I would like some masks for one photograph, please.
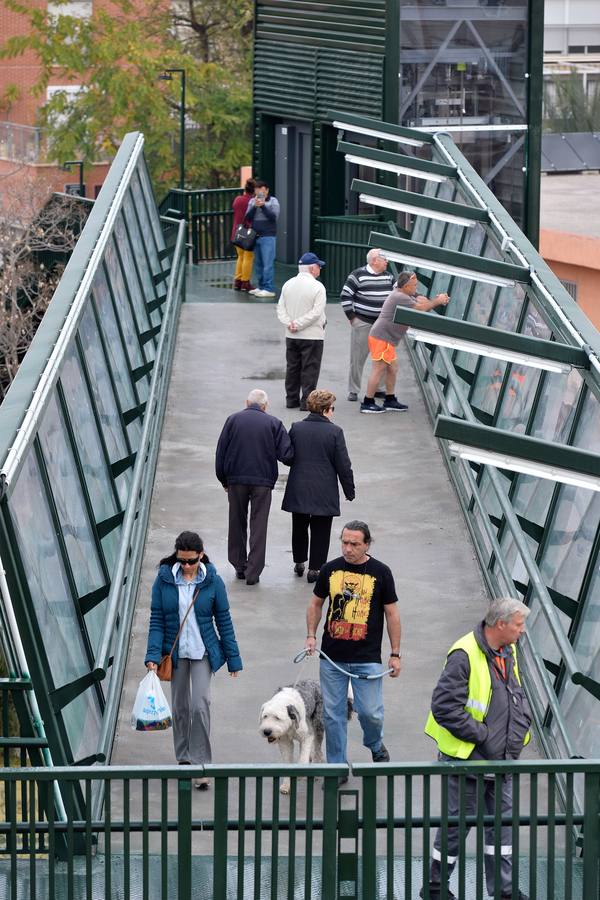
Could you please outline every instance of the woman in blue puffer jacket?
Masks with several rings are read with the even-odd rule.
[[[171,689],[174,746],[178,764],[203,764],[212,762],[210,739],[210,688],[212,675],[226,662],[231,677],[236,677],[243,667],[235,635],[225,585],[204,551],[202,539],[194,532],[184,531],[176,539],[174,552],[160,561],[158,574],[153,585],[149,631],[145,663],[148,669],[155,669],[163,656],[171,651],[182,623],[181,633],[172,653],[173,669]],[[209,789],[208,778],[196,780],[195,787],[201,790]]]

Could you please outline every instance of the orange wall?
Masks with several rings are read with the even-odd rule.
[[[577,286],[577,303],[596,328],[600,330],[600,238],[589,237],[542,229],[540,237],[540,253],[559,279],[574,282]]]

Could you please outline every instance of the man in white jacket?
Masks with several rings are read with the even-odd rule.
[[[286,327],[286,373],[285,384],[287,408],[300,408],[306,411],[306,398],[316,388],[320,371],[324,340],[326,293],[324,285],[317,280],[325,262],[311,252],[307,252],[299,259],[298,274],[283,285],[277,307],[278,320]]]

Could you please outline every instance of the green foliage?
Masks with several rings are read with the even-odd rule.
[[[157,81],[159,73],[168,68],[183,68],[186,72],[186,180],[189,187],[216,187],[237,182],[238,168],[250,160],[251,134],[251,70],[249,62],[252,25],[252,0],[179,0],[168,13],[164,3],[131,4],[128,0],[114,0],[112,14],[97,8],[89,20],[65,15],[48,16],[46,10],[13,0],[4,0],[5,6],[22,14],[27,22],[26,34],[5,41],[0,56],[11,57],[33,50],[43,67],[34,91],[42,97],[50,81],[82,86],[76,95],[58,91],[40,109],[40,124],[48,131],[48,157],[59,162],[69,158],[80,158],[89,163],[112,157],[126,131],[139,130],[145,134],[145,152],[154,180],[170,187],[178,181],[178,153],[180,82],[177,76],[170,82]]]
[[[591,132],[600,130],[600,85],[593,84],[591,92],[586,95],[582,75],[572,68],[567,76],[557,77],[547,86],[545,102],[546,113],[544,123],[545,130],[552,132]]]

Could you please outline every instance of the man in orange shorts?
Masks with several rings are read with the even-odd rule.
[[[372,365],[366,393],[360,407],[360,413],[376,414],[391,411],[405,412],[409,407],[399,402],[395,394],[395,389],[398,367],[396,348],[408,326],[393,322],[396,307],[403,306],[422,311],[428,311],[438,306],[448,304],[449,298],[447,294],[441,293],[431,300],[424,296],[417,294],[417,275],[412,272],[401,272],[394,290],[385,301],[380,314],[370,331],[368,342]],[[382,407],[375,402],[375,393],[382,377],[385,377],[386,395]]]

